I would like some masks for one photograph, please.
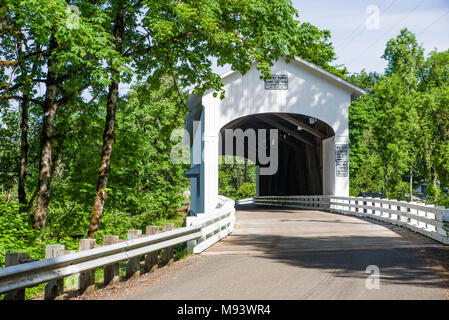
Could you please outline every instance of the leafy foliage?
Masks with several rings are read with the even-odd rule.
[[[398,36],[388,42],[383,57],[389,62],[383,77],[369,75],[365,72],[351,76],[354,82],[370,90],[370,93],[352,104],[350,110],[351,174],[350,189],[352,195],[357,195],[361,192],[381,192],[390,197],[401,199],[412,199],[414,186],[425,180],[432,181],[429,190],[429,201],[436,201],[437,196],[435,192],[438,178],[444,187],[448,182],[448,144],[449,140],[448,101],[449,52],[432,52],[425,60],[423,48],[418,44],[414,34],[405,29]]]
[[[256,184],[254,183],[245,182],[247,183],[242,184],[238,190],[237,189],[236,197],[237,199],[241,199],[245,198],[254,197],[256,194]]]
[[[246,183],[255,184],[256,174],[256,168],[254,164],[240,157],[236,157],[222,156],[219,165],[219,194],[223,195],[232,199],[236,199],[239,198],[238,194],[238,190]],[[245,162],[246,164],[246,171],[245,168]]]

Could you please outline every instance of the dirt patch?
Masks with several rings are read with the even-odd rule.
[[[443,286],[442,291],[444,299],[449,300],[449,247],[445,247],[441,246],[442,247],[437,247],[425,248],[421,250],[425,257],[427,263],[430,268],[436,272],[441,278],[441,282]]]

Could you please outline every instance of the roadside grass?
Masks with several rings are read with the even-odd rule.
[[[157,226],[162,230],[164,223],[173,223],[175,228],[179,228],[185,226],[185,220],[187,216],[187,211],[183,211],[179,212],[175,212],[164,219],[160,219],[153,224]],[[34,287],[26,289],[25,300],[44,300],[45,282]],[[193,255],[188,252],[186,243],[173,246],[174,252],[174,260],[179,261]],[[98,268],[95,272],[95,288],[96,290],[104,288],[104,268]],[[120,263],[119,271],[120,281],[126,281],[126,261]],[[76,281],[76,276],[72,276],[64,278],[64,283],[66,288],[73,286]],[[4,294],[0,294],[0,300],[4,300]],[[140,263],[143,264],[144,258],[142,255]],[[162,252],[161,250],[158,254],[160,260]]]

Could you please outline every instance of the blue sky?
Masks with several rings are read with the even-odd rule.
[[[350,72],[358,72],[364,68],[369,71],[383,72],[386,62],[381,58],[388,40],[398,35],[401,29],[405,27],[417,35],[418,42],[423,44],[427,54],[436,47],[440,51],[449,49],[449,0],[342,0],[338,1],[324,0],[292,0],[294,6],[299,12],[299,21],[307,21],[322,29],[330,29],[332,36],[332,42],[338,57],[334,64],[344,64]],[[368,15],[366,11],[369,6],[377,6],[379,10],[379,29],[366,28],[366,20],[374,14],[372,10]]]
[[[449,0],[323,0],[292,0],[293,5],[299,11],[299,21],[304,22],[309,22],[321,29],[327,29],[331,31],[333,45],[338,58],[333,64],[337,65],[344,64],[350,72],[359,72],[363,69],[382,73],[386,66],[386,61],[381,58],[388,40],[397,36],[402,28],[406,27],[417,36],[417,41],[423,45],[426,55],[435,48],[441,51],[449,49]],[[378,8],[379,16],[378,29],[366,26],[367,18],[372,22],[373,11],[366,12],[371,5]],[[230,70],[229,65],[221,68],[214,68],[220,74]]]

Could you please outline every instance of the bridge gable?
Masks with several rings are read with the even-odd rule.
[[[287,83],[268,85],[260,78],[260,74],[255,65],[244,75],[237,72],[229,72],[222,77],[226,94],[224,101],[214,96],[212,91],[206,92],[202,99],[202,104],[205,109],[206,123],[205,131],[216,131],[228,123],[238,118],[258,113],[279,112],[302,114],[322,120],[334,129],[336,136],[348,136],[348,109],[353,97],[361,96],[364,91],[316,66],[298,58],[287,63],[284,58],[275,62],[272,68],[272,74]]]
[[[248,118],[262,119],[267,127],[277,127],[283,134],[283,139],[289,140],[287,135],[308,144],[307,148],[300,142],[294,141],[281,142],[277,146],[280,153],[276,160],[280,169],[269,177],[262,177],[260,185],[264,187],[263,194],[275,193],[298,192],[293,186],[304,185],[305,194],[332,195],[348,196],[349,192],[349,156],[348,109],[353,99],[364,94],[363,90],[308,62],[298,58],[287,63],[284,59],[277,60],[272,67],[273,80],[267,83],[261,79],[255,64],[244,76],[238,72],[229,72],[222,77],[226,93],[225,100],[215,96],[213,91],[206,92],[202,97],[190,95],[188,102],[190,112],[186,120],[186,129],[193,141],[191,145],[191,169],[187,174],[191,179],[191,209],[194,214],[198,213],[215,212],[218,199],[218,163],[220,130],[234,120],[249,116],[244,120],[248,123]],[[308,134],[304,132],[299,133],[300,129],[306,131],[305,124],[313,125],[316,133],[322,123],[332,129],[332,135],[327,134],[303,138]],[[292,115],[304,119],[298,130],[291,124],[299,118],[292,119]],[[291,177],[283,184],[278,183],[282,177]],[[197,129],[193,129],[193,122],[200,120]],[[275,113],[282,113],[291,120],[286,120]],[[271,117],[276,117],[274,125]],[[265,113],[270,115],[259,115]]]

